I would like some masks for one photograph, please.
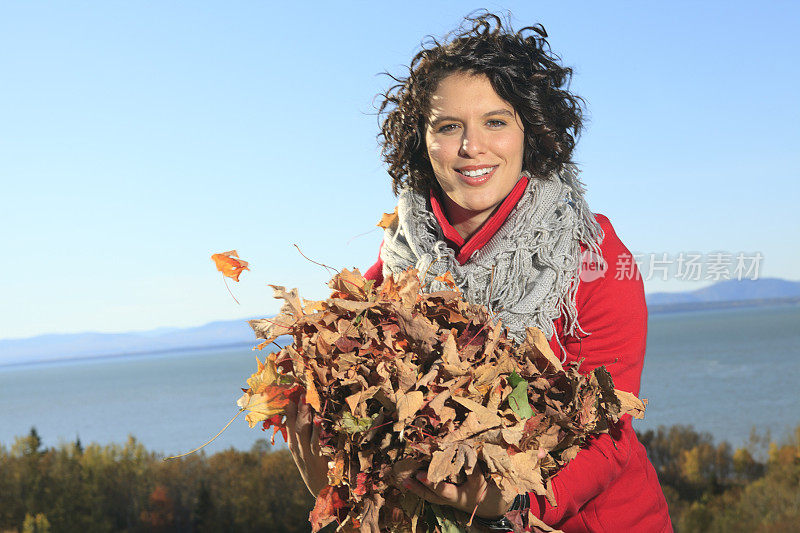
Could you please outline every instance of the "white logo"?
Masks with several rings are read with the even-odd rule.
[[[608,265],[602,256],[586,249],[581,256],[580,280],[583,282],[590,282],[604,277],[606,272],[608,269]]]

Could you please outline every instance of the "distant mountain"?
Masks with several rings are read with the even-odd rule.
[[[0,365],[45,361],[152,352],[214,346],[255,344],[255,338],[252,330],[247,323],[247,319],[225,321],[218,321],[194,328],[160,328],[148,331],[123,333],[100,333],[48,334],[29,338],[0,340]]]
[[[670,293],[655,293],[645,296],[649,305],[657,305],[679,303],[702,302],[715,302],[800,297],[800,282],[784,280],[776,278],[766,278],[755,280],[724,280],[707,287],[690,292]]]
[[[656,293],[645,295],[650,312],[671,311],[681,311],[695,309],[707,309],[723,307],[730,307],[734,305],[750,306],[800,302],[800,282],[771,278],[764,278],[756,280],[724,280],[707,287],[693,291],[676,293]]]
[[[194,328],[160,328],[144,332],[110,333],[49,334],[29,338],[0,340],[0,366],[45,361],[120,355],[231,345],[254,345],[256,339],[245,318],[240,320],[218,321]],[[728,280],[719,282],[705,288],[683,293],[656,293],[647,295],[648,308],[651,313],[688,311],[692,310],[780,304],[800,304],[800,282],[768,278],[756,280]]]

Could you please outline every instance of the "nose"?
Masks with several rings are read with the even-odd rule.
[[[467,158],[473,158],[485,151],[485,144],[479,131],[474,129],[466,129],[466,127],[462,136],[461,145],[459,151],[459,156]]]

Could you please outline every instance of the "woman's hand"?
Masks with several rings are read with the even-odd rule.
[[[429,482],[424,471],[419,471],[413,477],[404,478],[403,485],[406,489],[423,499],[432,503],[449,506],[463,511],[471,515],[474,511],[476,516],[493,519],[498,518],[506,514],[514,501],[513,497],[510,501],[504,499],[500,490],[494,483],[488,483],[479,463],[463,484],[456,485],[445,481],[437,484]],[[548,454],[543,448],[538,454],[539,462]]]
[[[311,409],[307,403],[301,399],[300,403],[290,402],[286,407],[285,415],[289,449],[304,481],[311,493],[316,497],[322,489],[327,485],[328,459],[320,453],[319,438],[320,425],[314,424]]]
[[[464,483],[457,485],[444,481],[436,484],[429,482],[424,472],[417,472],[415,476],[407,479],[404,483],[404,487],[421,498],[435,504],[449,506],[471,514],[475,511],[476,516],[488,518],[499,518],[507,512],[513,502],[513,497],[509,502],[504,499],[500,490],[492,483],[487,482],[479,464],[467,478]]]

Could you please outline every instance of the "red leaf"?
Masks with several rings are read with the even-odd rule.
[[[355,488],[352,493],[358,496],[362,496],[366,494],[367,490],[367,473],[362,472],[357,475],[357,483]]]
[[[321,491],[317,497],[314,509],[309,513],[309,520],[312,526],[312,531],[316,532],[338,518],[339,511],[346,505],[339,488],[328,485]]]
[[[279,430],[282,436],[283,436],[284,442],[288,442],[288,438],[287,431],[285,424],[282,419],[283,419],[283,414],[277,414],[263,421],[262,431],[267,431],[271,427],[273,428],[273,432],[271,436],[271,444],[275,446],[275,435]]]

